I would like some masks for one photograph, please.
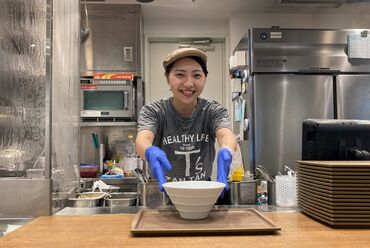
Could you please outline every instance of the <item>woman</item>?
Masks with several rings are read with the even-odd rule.
[[[168,181],[199,180],[209,180],[212,172],[212,166],[215,155],[214,143],[216,138],[220,147],[217,158],[217,181],[225,183],[227,191],[228,187],[227,179],[230,165],[232,161],[232,155],[236,149],[236,138],[231,130],[227,110],[216,102],[204,99],[199,97],[205,86],[207,74],[207,54],[195,48],[181,48],[170,53],[163,62],[167,81],[173,96],[156,101],[142,108],[138,123],[138,132],[136,140],[136,150],[141,158],[146,158],[153,176],[159,181],[160,190],[163,191],[162,184]]]

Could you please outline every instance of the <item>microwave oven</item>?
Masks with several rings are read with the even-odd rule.
[[[104,119],[110,120],[123,119],[133,119],[135,112],[134,108],[135,97],[133,85],[133,80],[120,80],[122,79],[114,80],[111,79],[107,80],[94,80],[90,83],[86,83],[86,81],[82,81],[80,88],[81,93],[80,97],[81,101],[80,117],[83,119],[97,119],[95,120]]]

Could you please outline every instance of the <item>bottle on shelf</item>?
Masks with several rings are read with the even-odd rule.
[[[123,165],[124,175],[127,176],[132,176],[132,171],[136,169],[138,165],[138,159],[136,153],[135,146],[135,142],[134,138],[132,134],[128,134],[128,139],[126,143],[125,150],[125,157]]]
[[[134,158],[136,157],[135,142],[132,134],[128,134],[128,139],[126,145],[125,157],[128,158]]]

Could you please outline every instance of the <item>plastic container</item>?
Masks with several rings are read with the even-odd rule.
[[[275,177],[276,189],[276,205],[282,207],[293,207],[297,206],[296,182],[296,176],[288,175],[280,175],[282,176],[277,176]]]
[[[80,177],[83,178],[96,178],[99,166],[95,164],[80,164]]]
[[[126,142],[125,149],[125,158],[132,158],[136,157],[135,143],[134,138],[132,134],[129,134],[128,137],[127,144]]]
[[[133,176],[133,171],[137,168],[140,163],[140,159],[139,158],[131,157],[133,158],[127,157],[126,156],[123,163],[123,167],[124,175],[127,176]]]
[[[114,148],[115,152],[114,155],[114,159],[117,161],[115,162],[123,163],[123,160],[125,156],[125,142],[121,141],[117,141],[117,143],[116,143]]]

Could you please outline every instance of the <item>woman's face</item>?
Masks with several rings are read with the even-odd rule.
[[[196,61],[188,57],[180,59],[175,62],[167,77],[167,80],[174,97],[174,101],[176,104],[180,104],[192,106],[196,105],[197,98],[201,93],[205,85],[206,77],[200,65]]]

